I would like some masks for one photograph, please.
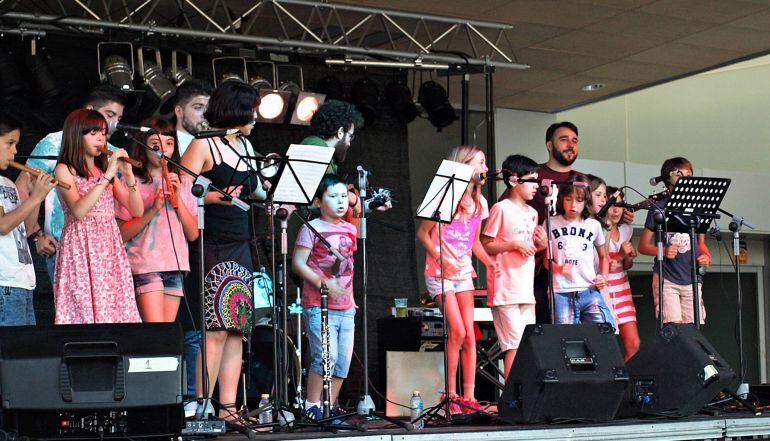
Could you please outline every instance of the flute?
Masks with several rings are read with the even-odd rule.
[[[173,186],[169,178],[169,172],[167,162],[168,161],[162,160],[162,164],[163,176],[168,186],[170,200],[171,204],[174,209],[178,209],[178,201],[175,194]]]
[[[135,167],[140,168],[143,164],[139,161],[135,160],[128,157],[121,157],[120,159],[130,164]],[[97,151],[98,150],[108,156],[110,156],[114,153],[112,151],[104,147],[97,147]]]
[[[33,168],[27,166],[14,161],[10,161],[10,166],[20,171],[26,172],[36,177],[43,173],[41,170]],[[68,190],[72,187],[68,184],[55,180],[52,182],[56,185]]]

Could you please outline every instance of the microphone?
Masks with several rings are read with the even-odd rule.
[[[657,176],[650,178],[649,182],[651,186],[654,186],[661,182],[664,182],[666,179],[666,177],[665,177],[661,175]]]
[[[234,129],[230,129],[210,130],[200,131],[194,134],[195,139],[199,139],[219,137],[238,134],[240,130],[236,128],[232,128]]]
[[[118,121],[111,120],[108,125],[108,131],[113,132],[119,130],[144,133],[155,132],[151,127],[131,125],[132,124],[125,123]]]
[[[610,207],[611,207],[616,204],[617,200],[617,198],[615,195],[611,195],[607,202],[596,215],[597,218],[603,219],[606,215]]]
[[[718,241],[722,240],[721,230],[719,226],[720,225],[714,224],[708,229],[707,234],[708,234],[712,237]]]
[[[504,179],[500,177],[505,175],[503,170],[493,170],[495,171],[490,171],[479,173],[478,177],[480,181],[481,180],[485,180],[489,179],[502,180]]]

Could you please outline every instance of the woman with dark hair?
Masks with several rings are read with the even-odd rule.
[[[188,279],[187,297],[192,299],[203,291],[205,310],[205,325],[198,324],[199,312],[191,318],[197,329],[206,328],[206,355],[207,379],[203,379],[198,368],[196,379],[198,396],[202,398],[202,381],[208,381],[209,398],[218,380],[219,386],[220,417],[231,419],[237,417],[234,412],[237,387],[241,368],[242,336],[253,328],[251,283],[253,268],[252,256],[249,244],[249,222],[248,213],[226,201],[217,192],[211,191],[205,197],[204,269],[205,282],[203,287],[199,287],[198,244],[191,248],[192,275]],[[252,146],[246,138],[254,128],[259,100],[257,92],[245,83],[230,80],[220,84],[213,92],[205,116],[212,129],[237,129],[239,133],[218,138],[200,139],[192,142],[182,158],[182,165],[194,173],[199,173],[233,196],[252,195],[258,199],[266,197],[260,182],[253,172],[257,164],[241,157],[255,155]],[[196,311],[199,302],[191,299],[190,304],[192,311]],[[196,365],[201,366],[200,353]]]
[[[166,167],[158,156],[150,152],[145,146],[161,152],[178,163],[179,157],[175,141],[175,127],[166,120],[152,117],[141,122],[141,126],[153,128],[150,132],[138,134],[139,138],[133,145],[132,158],[141,162],[141,167],[134,167],[134,173],[137,177],[137,187],[144,205],[144,215],[135,218],[121,206],[116,209],[119,226],[132,270],[138,308],[143,322],[171,322],[175,320],[182,296],[184,274],[190,270],[187,241],[195,241],[198,236],[195,208],[196,202],[190,191],[190,180],[186,178],[184,186],[172,166],[166,175]]]

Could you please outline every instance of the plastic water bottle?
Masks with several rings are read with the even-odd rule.
[[[410,418],[414,425],[414,429],[419,430],[424,427],[424,419],[420,419],[418,422],[413,422],[422,415],[424,405],[420,395],[420,390],[414,390],[410,402]]]
[[[270,398],[269,394],[262,394],[261,399],[259,403],[259,408],[263,409],[259,414],[259,424],[269,424],[273,423],[273,416]],[[270,430],[270,428],[262,428],[262,430]]]

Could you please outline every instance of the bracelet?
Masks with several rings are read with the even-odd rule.
[[[126,184],[127,188],[128,188],[133,191],[136,191],[137,189],[137,184],[136,182],[132,185],[130,185]]]

